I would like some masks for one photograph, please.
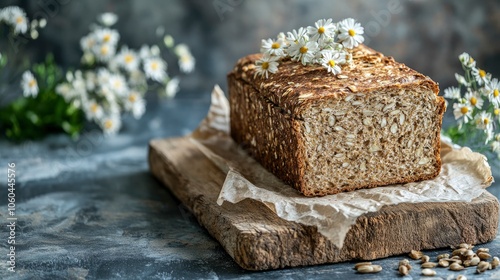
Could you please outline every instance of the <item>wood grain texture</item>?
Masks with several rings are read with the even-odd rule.
[[[356,260],[369,260],[406,253],[413,249],[420,250],[447,247],[464,242],[476,244],[494,240],[497,231],[499,216],[499,205],[497,199],[487,192],[470,203],[461,202],[404,204],[383,207],[380,211],[366,214],[358,218],[348,233],[343,248],[339,249],[317,232],[316,227],[306,226],[281,219],[260,202],[245,200],[237,204],[225,203],[221,206],[216,205],[216,200],[225,178],[224,174],[189,141],[185,138],[158,139],[150,142],[149,155],[150,170],[178,199],[188,207],[210,234],[218,240],[233,259],[242,267],[249,270],[262,270]]]

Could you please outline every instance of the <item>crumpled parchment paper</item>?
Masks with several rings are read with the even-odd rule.
[[[493,180],[490,167],[483,155],[473,152],[468,148],[461,148],[442,141],[442,169],[440,175],[433,180],[361,190],[320,197],[306,197],[277,178],[244,152],[230,139],[229,108],[228,101],[219,87],[215,86],[212,96],[212,104],[207,116],[193,133],[190,138],[206,156],[227,175],[217,201],[220,206],[225,202],[237,203],[248,198],[263,202],[283,219],[317,227],[318,231],[340,249],[347,233],[358,217],[366,213],[377,211],[385,205],[393,205],[402,203],[443,202],[469,202],[481,195],[486,187],[490,186]]]

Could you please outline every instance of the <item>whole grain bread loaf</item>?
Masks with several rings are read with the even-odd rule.
[[[334,76],[320,66],[307,66],[288,60],[280,62],[279,71],[266,79],[255,74],[255,62],[261,55],[250,55],[239,60],[236,66],[228,75],[231,116],[231,136],[265,167],[281,179],[307,196],[319,196],[365,188],[430,179],[438,175],[441,167],[440,150],[440,133],[445,104],[444,99],[438,95],[438,85],[429,78],[388,57],[362,45],[352,50],[353,64],[344,66],[341,74]]]

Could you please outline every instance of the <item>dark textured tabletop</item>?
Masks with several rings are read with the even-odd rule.
[[[7,176],[7,163],[16,163],[16,196],[15,215],[17,219],[16,240],[16,263],[15,272],[8,272],[8,239],[9,231],[6,226],[2,227],[0,238],[0,279],[229,279],[392,279],[397,277],[397,264],[405,255],[374,261],[385,269],[381,272],[373,275],[363,275],[355,273],[352,263],[345,263],[259,272],[249,272],[241,269],[212,237],[197,222],[184,206],[149,173],[147,161],[148,143],[150,139],[185,135],[195,128],[207,112],[209,103],[209,92],[201,94],[184,94],[171,101],[149,102],[147,114],[139,121],[128,120],[120,134],[106,138],[91,128],[78,140],[74,141],[62,135],[52,136],[41,141],[14,144],[0,139],[0,180],[5,183]],[[473,269],[457,272],[437,268],[437,279],[455,279],[457,275],[464,274],[470,279],[500,279],[500,269],[488,271],[480,275],[475,274]],[[0,194],[0,217],[3,225],[8,225],[7,185],[3,183]],[[491,255],[500,255],[500,238],[483,246],[490,248]],[[420,267],[415,264],[410,276],[403,279],[420,279]],[[498,197],[500,193],[500,185],[496,183],[488,190]],[[436,250],[425,252],[432,257],[451,250]]]

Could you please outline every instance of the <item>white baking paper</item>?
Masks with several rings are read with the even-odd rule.
[[[340,249],[347,233],[358,217],[366,213],[378,211],[382,206],[403,203],[442,202],[469,202],[481,195],[486,187],[490,186],[493,180],[490,167],[487,162],[486,157],[465,147],[461,148],[442,141],[442,169],[440,175],[433,180],[361,190],[320,197],[306,197],[274,176],[239,148],[232,140],[229,135],[230,128],[229,121],[229,103],[220,89],[217,85],[212,93],[212,105],[206,118],[192,135],[191,139],[207,157],[227,175],[219,195],[217,202],[220,206],[225,202],[236,203],[248,198],[263,202],[281,218],[310,226],[316,226],[319,232]]]

